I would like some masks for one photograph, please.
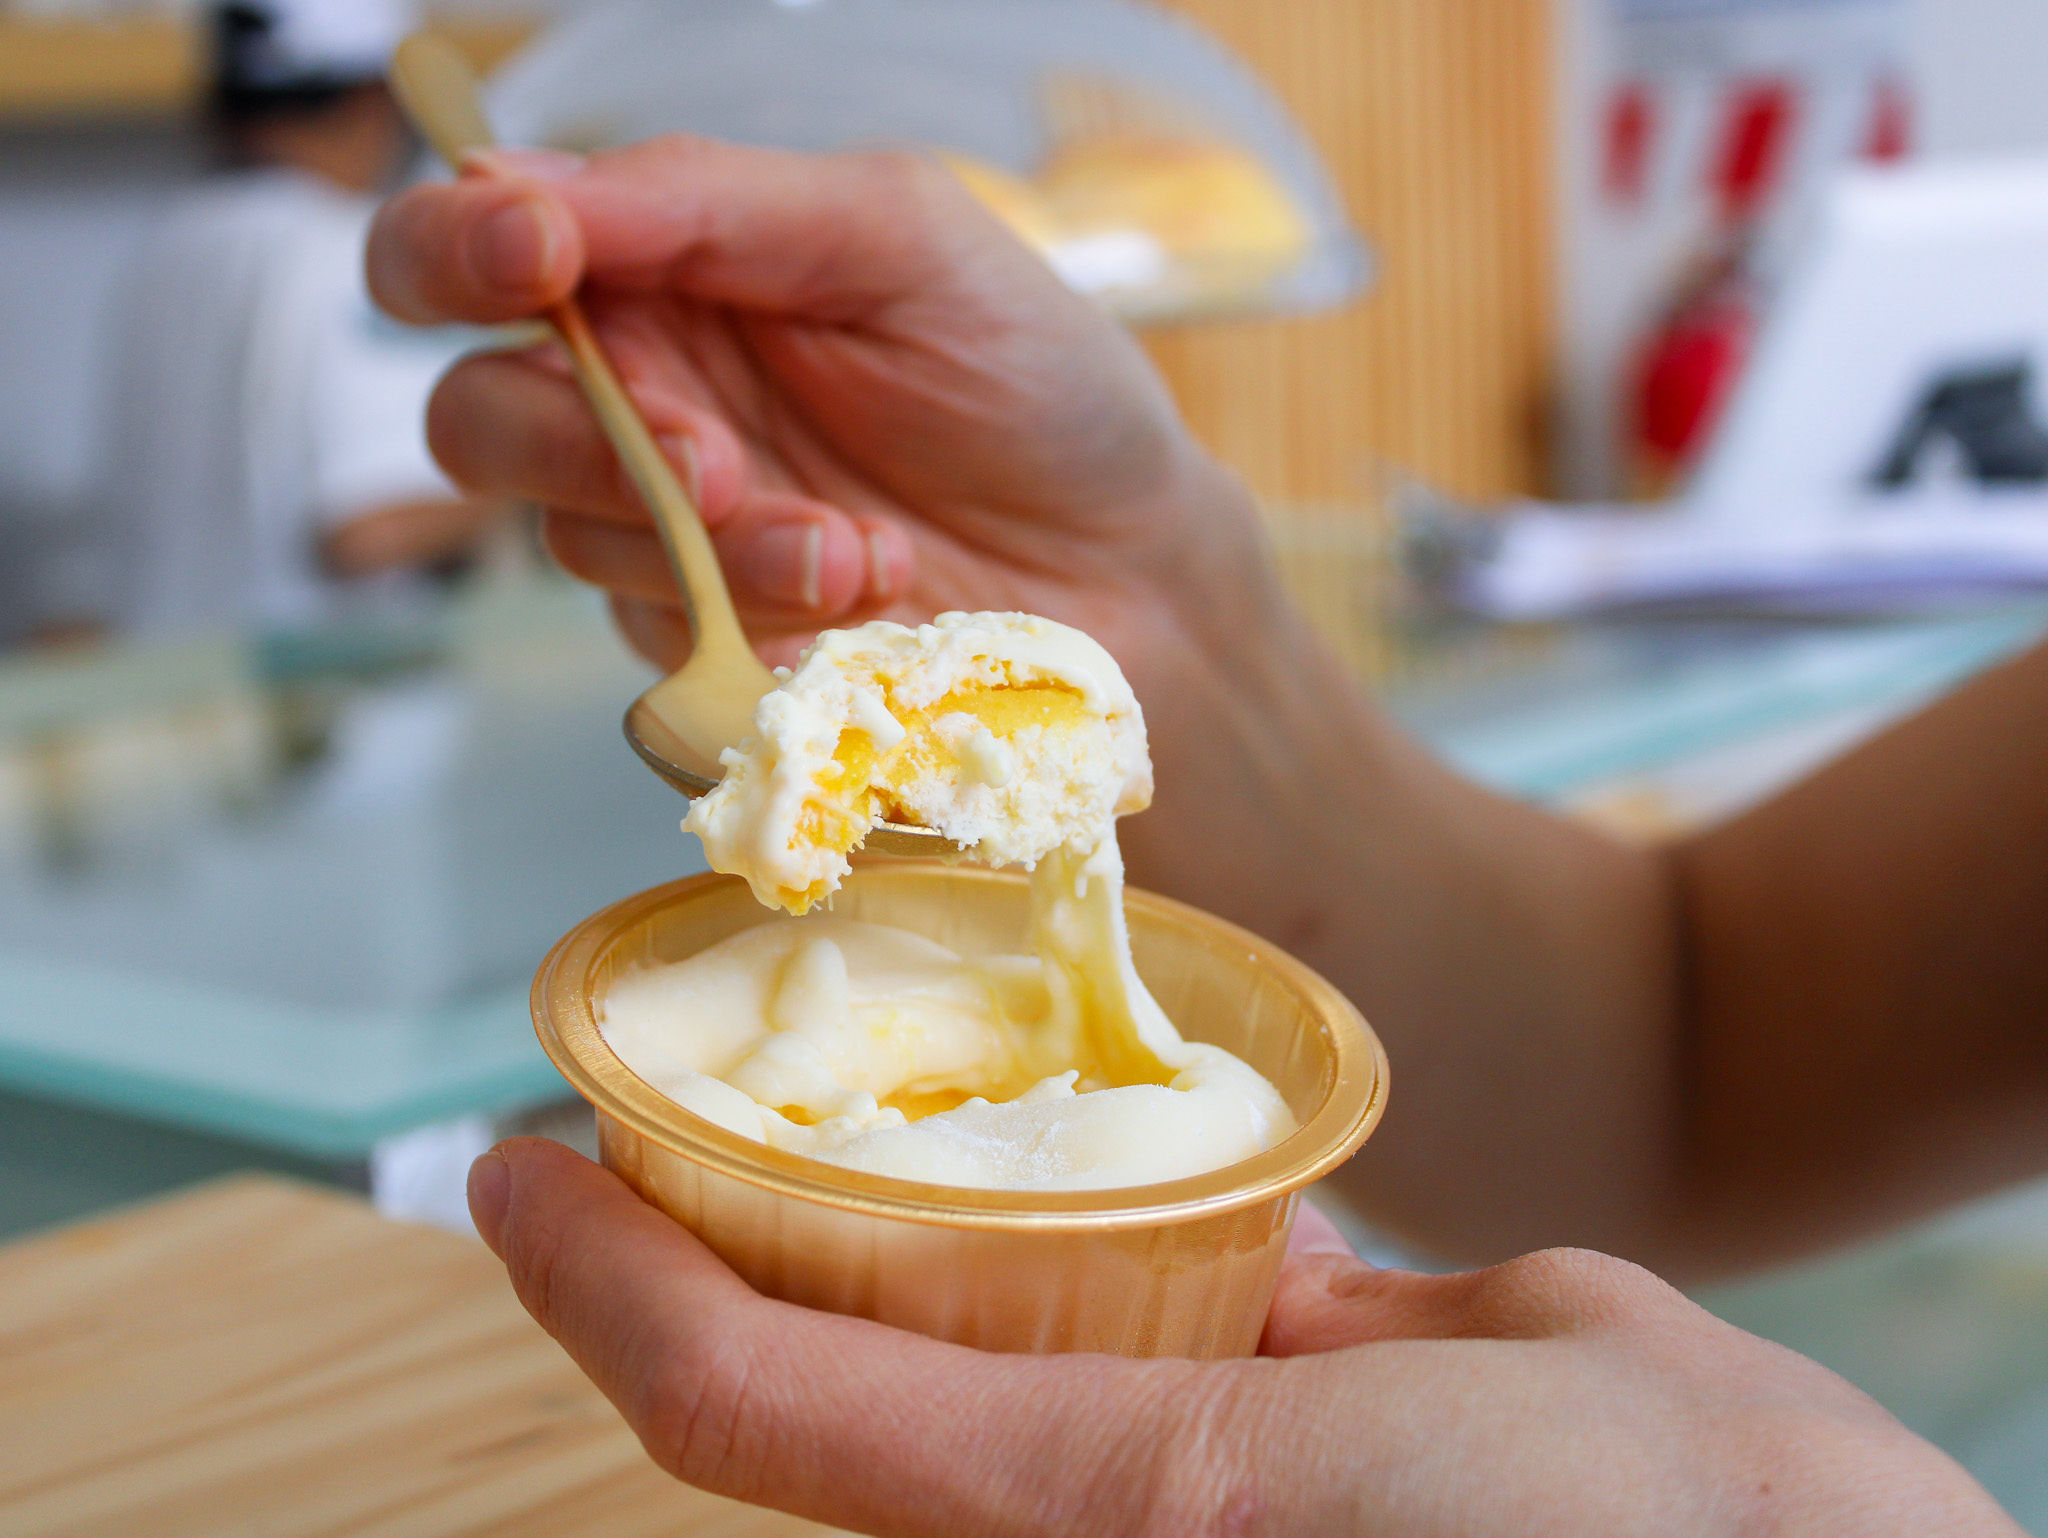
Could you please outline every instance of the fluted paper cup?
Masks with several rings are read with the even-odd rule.
[[[684,959],[743,929],[775,919],[737,878],[711,875],[675,882],[618,902],[580,924],[558,943],[537,973],[531,1001],[539,1040],[560,1070],[597,1111],[603,1161],[651,1203],[691,1229],[761,1293],[989,1350],[1215,1358],[1248,1355],[1256,1349],[1302,1188],[1343,1162],[1368,1136],[1386,1104],[1388,1070],[1382,1047],[1357,1012],[1329,983],[1267,942],[1189,906],[1134,889],[1126,898],[1138,971],[1184,1035],[1233,1051],[1273,1082],[1302,1125],[1276,1148],[1223,1169],[1171,1182],[1094,1192],[1014,1193],[925,1184],[849,1171],[762,1145],[688,1114],[637,1077],[609,1050],[597,1026],[598,1007],[613,978],[638,965]],[[858,867],[832,904],[837,915],[908,928],[970,955],[1023,949],[1029,908],[1027,877],[933,862],[878,861]]]

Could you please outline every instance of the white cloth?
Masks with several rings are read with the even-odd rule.
[[[116,336],[103,510],[108,525],[108,616],[124,629],[154,636],[238,626],[287,626],[318,622],[353,602],[374,601],[402,583],[332,583],[318,570],[318,540],[323,531],[386,502],[450,494],[424,443],[424,408],[430,390],[461,344],[446,336],[408,331],[374,313],[362,278],[362,248],[373,205],[299,173],[274,171],[221,179],[182,199],[138,252]]]
[[[1682,503],[1661,508],[1524,503],[1487,523],[1477,555],[1459,564],[1450,581],[1452,596],[1474,612],[1505,621],[1545,621],[1631,606],[1680,605],[1818,613],[1945,608],[1966,598],[2048,588],[2048,492],[2039,489],[1953,487],[1865,498],[1816,519],[1795,508],[1777,520],[1741,524],[1695,516]]]
[[[276,73],[273,79],[254,83],[285,87],[302,78],[371,78],[383,75],[397,45],[418,24],[417,7],[404,0],[263,0],[255,7],[269,18],[264,61]]]

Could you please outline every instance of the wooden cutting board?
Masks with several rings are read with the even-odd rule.
[[[0,1534],[7,1538],[393,1538],[818,1538],[828,1529],[686,1489],[656,1470],[613,1410],[519,1307],[496,1261],[477,1242],[384,1220],[349,1196],[264,1177],[234,1177],[112,1216],[0,1248]]]

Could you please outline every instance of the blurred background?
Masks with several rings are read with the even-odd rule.
[[[1665,838],[1737,811],[2048,629],[2048,92],[2048,6],[2017,0],[602,0],[408,7],[389,0],[207,4],[0,2],[0,1234],[15,1235],[237,1169],[270,1169],[369,1192],[388,1215],[461,1228],[467,1160],[509,1126],[589,1139],[526,1023],[525,988],[541,952],[568,925],[618,895],[700,868],[673,797],[624,751],[617,717],[648,677],[610,634],[598,602],[548,569],[528,509],[463,500],[426,457],[419,414],[438,371],[489,336],[407,333],[370,312],[358,267],[368,209],[404,178],[442,173],[406,136],[378,79],[392,39],[424,21],[478,63],[507,138],[584,149],[678,127],[800,148],[901,141],[933,147],[1064,276],[1137,327],[1198,433],[1258,490],[1290,582],[1335,646],[1406,722],[1472,775],[1639,839]],[[2048,1535],[2048,1188],[2016,1194],[1867,1250],[1708,1294],[1709,1307],[1836,1367],[1962,1459],[2036,1532]]]

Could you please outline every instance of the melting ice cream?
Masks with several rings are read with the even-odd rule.
[[[739,1135],[848,1168],[939,1184],[1021,1190],[1102,1189],[1174,1179],[1235,1163],[1277,1143],[1295,1123],[1272,1085],[1227,1051],[1183,1040],[1138,977],[1130,957],[1114,818],[1149,804],[1152,779],[1141,710],[1112,657],[1083,633],[1030,615],[950,614],[915,630],[883,621],[823,635],[757,710],[754,736],[725,756],[725,779],[693,807],[684,827],[700,834],[713,868],[745,877],[759,899],[792,915],[740,933],[684,961],[641,969],[616,980],[603,1003],[603,1034],[626,1066],[686,1109]],[[962,956],[914,932],[811,911],[841,884],[853,852],[879,820],[936,828],[982,863],[1032,867],[1032,955]]]

